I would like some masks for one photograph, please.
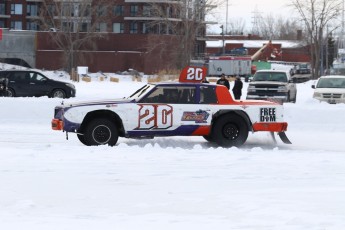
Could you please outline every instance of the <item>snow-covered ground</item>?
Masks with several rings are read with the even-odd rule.
[[[50,124],[55,106],[61,103],[62,99],[40,98],[0,98],[0,230],[21,230],[25,229],[40,230],[114,230],[188,230],[194,229],[203,230],[287,230],[345,230],[345,104],[331,105],[312,100],[311,82],[298,84],[297,104],[285,103],[285,118],[289,125],[287,134],[293,145],[285,145],[277,138],[276,145],[268,133],[250,134],[247,142],[243,147],[226,149],[208,143],[201,137],[175,137],[138,140],[121,138],[115,147],[102,146],[88,147],[80,143],[74,134],[70,134],[67,141],[64,133],[51,130]],[[94,81],[76,83],[77,97],[65,101],[125,97],[146,83],[132,81],[131,77],[121,77],[119,83]],[[245,98],[247,84],[243,93]]]

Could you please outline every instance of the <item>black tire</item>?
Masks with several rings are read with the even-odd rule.
[[[247,139],[248,135],[248,127],[246,123],[243,118],[239,116],[234,114],[229,114],[231,115],[224,115],[217,119],[214,125],[212,130],[212,134],[213,138],[217,144],[223,147],[230,147],[234,146],[238,147],[244,144]]]
[[[9,97],[15,97],[15,91],[13,89],[9,88],[8,88],[6,92],[6,96]]]
[[[82,134],[77,134],[77,136],[79,140],[82,144],[87,145],[87,143],[85,141],[84,135]]]
[[[204,135],[203,138],[209,142],[215,142],[212,136],[210,135]]]
[[[66,98],[66,94],[64,90],[60,89],[56,89],[52,92],[51,97],[54,98]]]
[[[79,139],[82,143],[85,142],[84,144],[89,146],[96,145],[106,145],[113,146],[117,143],[119,134],[118,135],[118,130],[115,124],[107,119],[99,118],[101,119],[95,119],[88,123],[85,129],[83,141]]]

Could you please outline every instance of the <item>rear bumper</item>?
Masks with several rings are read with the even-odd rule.
[[[62,121],[58,119],[52,119],[51,125],[53,130],[63,130],[63,121]]]
[[[266,122],[261,122],[259,123],[254,123],[253,126],[253,130],[254,132],[258,131],[262,131],[279,132],[283,132],[287,130],[288,123],[286,122],[278,122],[270,123]]]

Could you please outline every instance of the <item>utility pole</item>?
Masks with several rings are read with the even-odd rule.
[[[226,0],[226,17],[225,30],[225,34],[228,34],[228,29],[227,31],[228,27],[228,1],[230,0]]]
[[[222,31],[221,33],[222,37],[222,55],[226,54],[225,53],[225,47],[224,32],[224,27],[222,24],[220,27]]]

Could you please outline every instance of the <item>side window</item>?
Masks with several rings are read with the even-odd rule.
[[[195,99],[195,87],[185,87],[157,86],[154,91],[150,93],[150,94],[140,101],[140,103],[160,103],[179,104],[191,104],[195,102],[194,97]]]
[[[13,72],[12,75],[12,80],[14,80],[14,81],[23,83],[24,82],[29,82],[30,80],[30,74],[26,72]]]
[[[30,81],[37,82],[42,82],[46,80],[46,79],[47,78],[42,75],[38,73],[34,72],[30,72]]]
[[[200,89],[200,104],[216,104],[218,103],[215,91],[215,87],[209,86],[201,86]]]
[[[159,87],[156,87],[152,92],[140,101],[140,103],[157,103],[161,102],[163,95],[163,88]]]

